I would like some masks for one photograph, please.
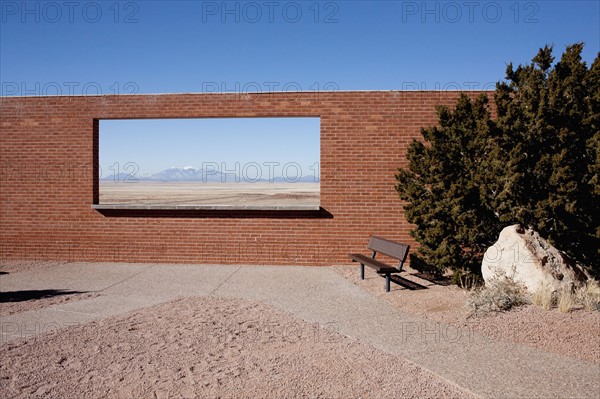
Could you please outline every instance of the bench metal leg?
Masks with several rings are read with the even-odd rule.
[[[361,264],[360,267],[360,272],[361,280],[364,280],[364,271],[365,269],[364,264]]]
[[[386,273],[386,292],[390,292],[390,274],[388,273]]]

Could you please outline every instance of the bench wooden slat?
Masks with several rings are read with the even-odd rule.
[[[380,237],[372,236],[370,240],[367,248],[373,251],[398,259],[402,263],[405,261],[409,250],[409,245],[399,243],[381,238]]]
[[[379,273],[390,273],[399,272],[399,270],[395,267],[390,266],[384,263],[370,257],[366,256],[362,254],[350,254],[350,256],[353,261],[361,263],[373,268]]]

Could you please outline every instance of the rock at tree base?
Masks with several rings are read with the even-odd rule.
[[[517,282],[522,282],[531,293],[535,292],[541,284],[548,284],[553,291],[557,291],[563,286],[570,288],[583,286],[589,277],[586,271],[549,243],[536,232],[518,225],[505,227],[500,234],[497,242],[486,251],[482,264],[482,275],[487,285],[498,274],[511,277]]]

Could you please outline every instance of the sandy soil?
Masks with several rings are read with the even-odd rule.
[[[12,274],[27,271],[31,271],[55,267],[66,262],[30,261],[12,261],[2,260],[0,263],[0,316],[7,316],[21,312],[39,309],[62,303],[94,298],[100,294],[89,292],[82,292],[59,290],[26,290],[14,292],[8,292],[3,289],[2,284],[2,277],[3,273]]]
[[[0,290],[0,317],[28,311],[40,309],[63,303],[95,298],[100,295],[96,293],[83,293],[68,291],[60,291],[56,292],[51,290],[35,291],[4,292]]]
[[[66,261],[51,261],[29,260],[6,260],[2,259],[4,260],[0,260],[0,273],[16,273],[29,271],[33,271],[51,268],[67,263]]]
[[[582,310],[575,310],[568,313],[562,313],[555,309],[546,311],[539,307],[531,305],[513,309],[507,312],[490,314],[477,317],[469,317],[466,303],[468,292],[453,285],[443,286],[411,275],[415,272],[408,268],[406,272],[401,273],[401,277],[425,287],[425,289],[408,289],[393,283],[391,293],[385,293],[385,280],[370,269],[366,267],[365,280],[360,280],[358,266],[334,266],[333,269],[342,276],[373,295],[408,313],[425,317],[431,320],[450,324],[459,327],[467,328],[498,340],[518,343],[582,360],[600,364],[600,312],[593,312]]]
[[[411,363],[305,322],[262,303],[242,300],[227,300],[208,297],[182,299],[84,325],[53,332],[29,340],[10,343],[0,347],[0,396],[15,398],[43,397],[50,398],[293,398],[467,398],[472,396]]]
[[[320,185],[316,183],[215,183],[189,182],[156,182],[120,183],[101,181],[99,186],[100,204],[143,205],[163,205],[167,206],[184,205],[198,205],[213,206],[217,205],[264,206],[311,206],[318,207],[320,202]]]

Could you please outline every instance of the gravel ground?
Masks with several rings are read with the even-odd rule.
[[[322,397],[326,398],[367,397],[472,397],[467,393],[411,363],[307,323],[258,302],[209,298],[188,298],[29,339],[4,345],[0,349],[0,397],[112,398],[241,397]],[[334,266],[335,271],[366,291],[405,312],[476,331],[498,340],[520,343],[600,365],[600,313],[580,310],[564,313],[528,306],[501,313],[469,318],[465,305],[468,293],[458,287],[437,285],[406,273],[401,275],[426,288],[412,291],[392,283],[392,293],[385,293],[383,279],[367,268],[366,280],[360,281],[357,266]],[[93,292],[11,302],[0,300],[0,316],[97,295]],[[2,261],[0,271],[14,273],[56,266],[58,262]]]
[[[401,358],[387,354],[338,334],[310,324],[260,302],[203,297],[179,299],[171,302],[32,338],[0,346],[0,397],[13,398],[43,397],[48,398],[276,398],[468,398],[474,397],[423,369]]]
[[[365,271],[365,280],[360,280],[358,266],[334,266],[333,270],[366,291],[405,312],[452,325],[469,329],[501,341],[522,343],[529,346],[590,362],[600,365],[600,312],[581,310],[575,310],[568,313],[562,313],[555,309],[546,311],[539,307],[531,305],[516,308],[506,312],[489,314],[477,317],[469,317],[466,303],[468,292],[455,286],[440,286],[412,275],[409,267],[401,276],[427,288],[410,290],[393,283],[391,293],[385,293],[385,280],[367,267]]]

